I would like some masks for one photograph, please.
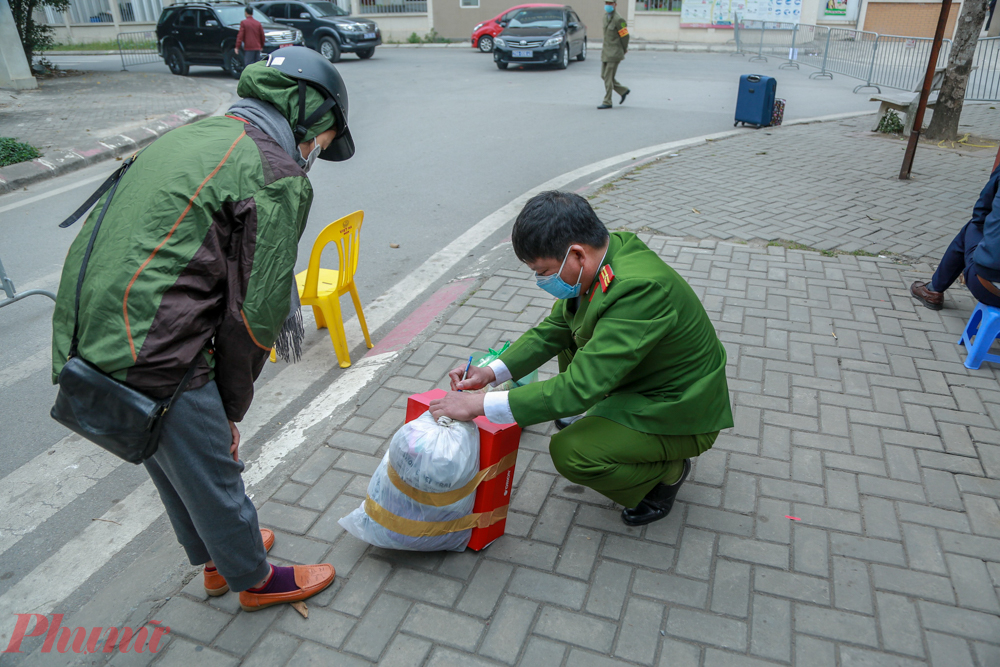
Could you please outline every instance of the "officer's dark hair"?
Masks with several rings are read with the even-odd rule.
[[[609,237],[609,233],[586,199],[574,193],[555,191],[547,191],[534,196],[527,202],[514,223],[511,238],[515,254],[521,262],[531,262],[543,258],[554,258],[562,260],[571,244],[584,244],[597,248],[603,247]]]
[[[246,5],[245,10],[245,15],[248,16],[252,16],[253,12],[253,11],[252,7]]]

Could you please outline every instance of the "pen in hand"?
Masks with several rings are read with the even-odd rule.
[[[464,381],[466,378],[469,370],[470,370],[473,357],[474,356],[470,355],[467,365],[460,382]],[[463,390],[459,390],[457,391],[461,391]]]

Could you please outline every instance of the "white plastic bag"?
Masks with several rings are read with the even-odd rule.
[[[474,491],[450,505],[436,506],[419,502],[400,491],[389,477],[389,465],[404,483],[420,492],[441,493],[463,488],[479,472],[479,433],[475,423],[445,420],[442,424],[435,422],[428,411],[419,417],[407,423],[396,432],[383,459],[371,478],[368,488],[368,498],[391,515],[420,522],[443,522],[471,515],[475,497]],[[390,530],[369,515],[364,501],[361,506],[339,521],[340,525],[357,538],[373,545],[389,549],[423,551],[464,550],[471,536],[471,529],[431,536],[414,537]]]

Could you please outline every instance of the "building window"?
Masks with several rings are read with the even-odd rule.
[[[460,0],[460,7],[465,8],[477,8],[481,5],[479,0]]]
[[[636,11],[652,11],[679,12],[681,9],[681,0],[636,0]]]

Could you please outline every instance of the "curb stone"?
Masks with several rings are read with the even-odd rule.
[[[212,113],[193,108],[187,108],[159,118],[143,126],[125,132],[78,145],[67,150],[55,150],[33,160],[0,168],[0,194],[13,191],[32,183],[64,174],[106,160],[127,154],[147,145],[170,130],[209,117]]]

